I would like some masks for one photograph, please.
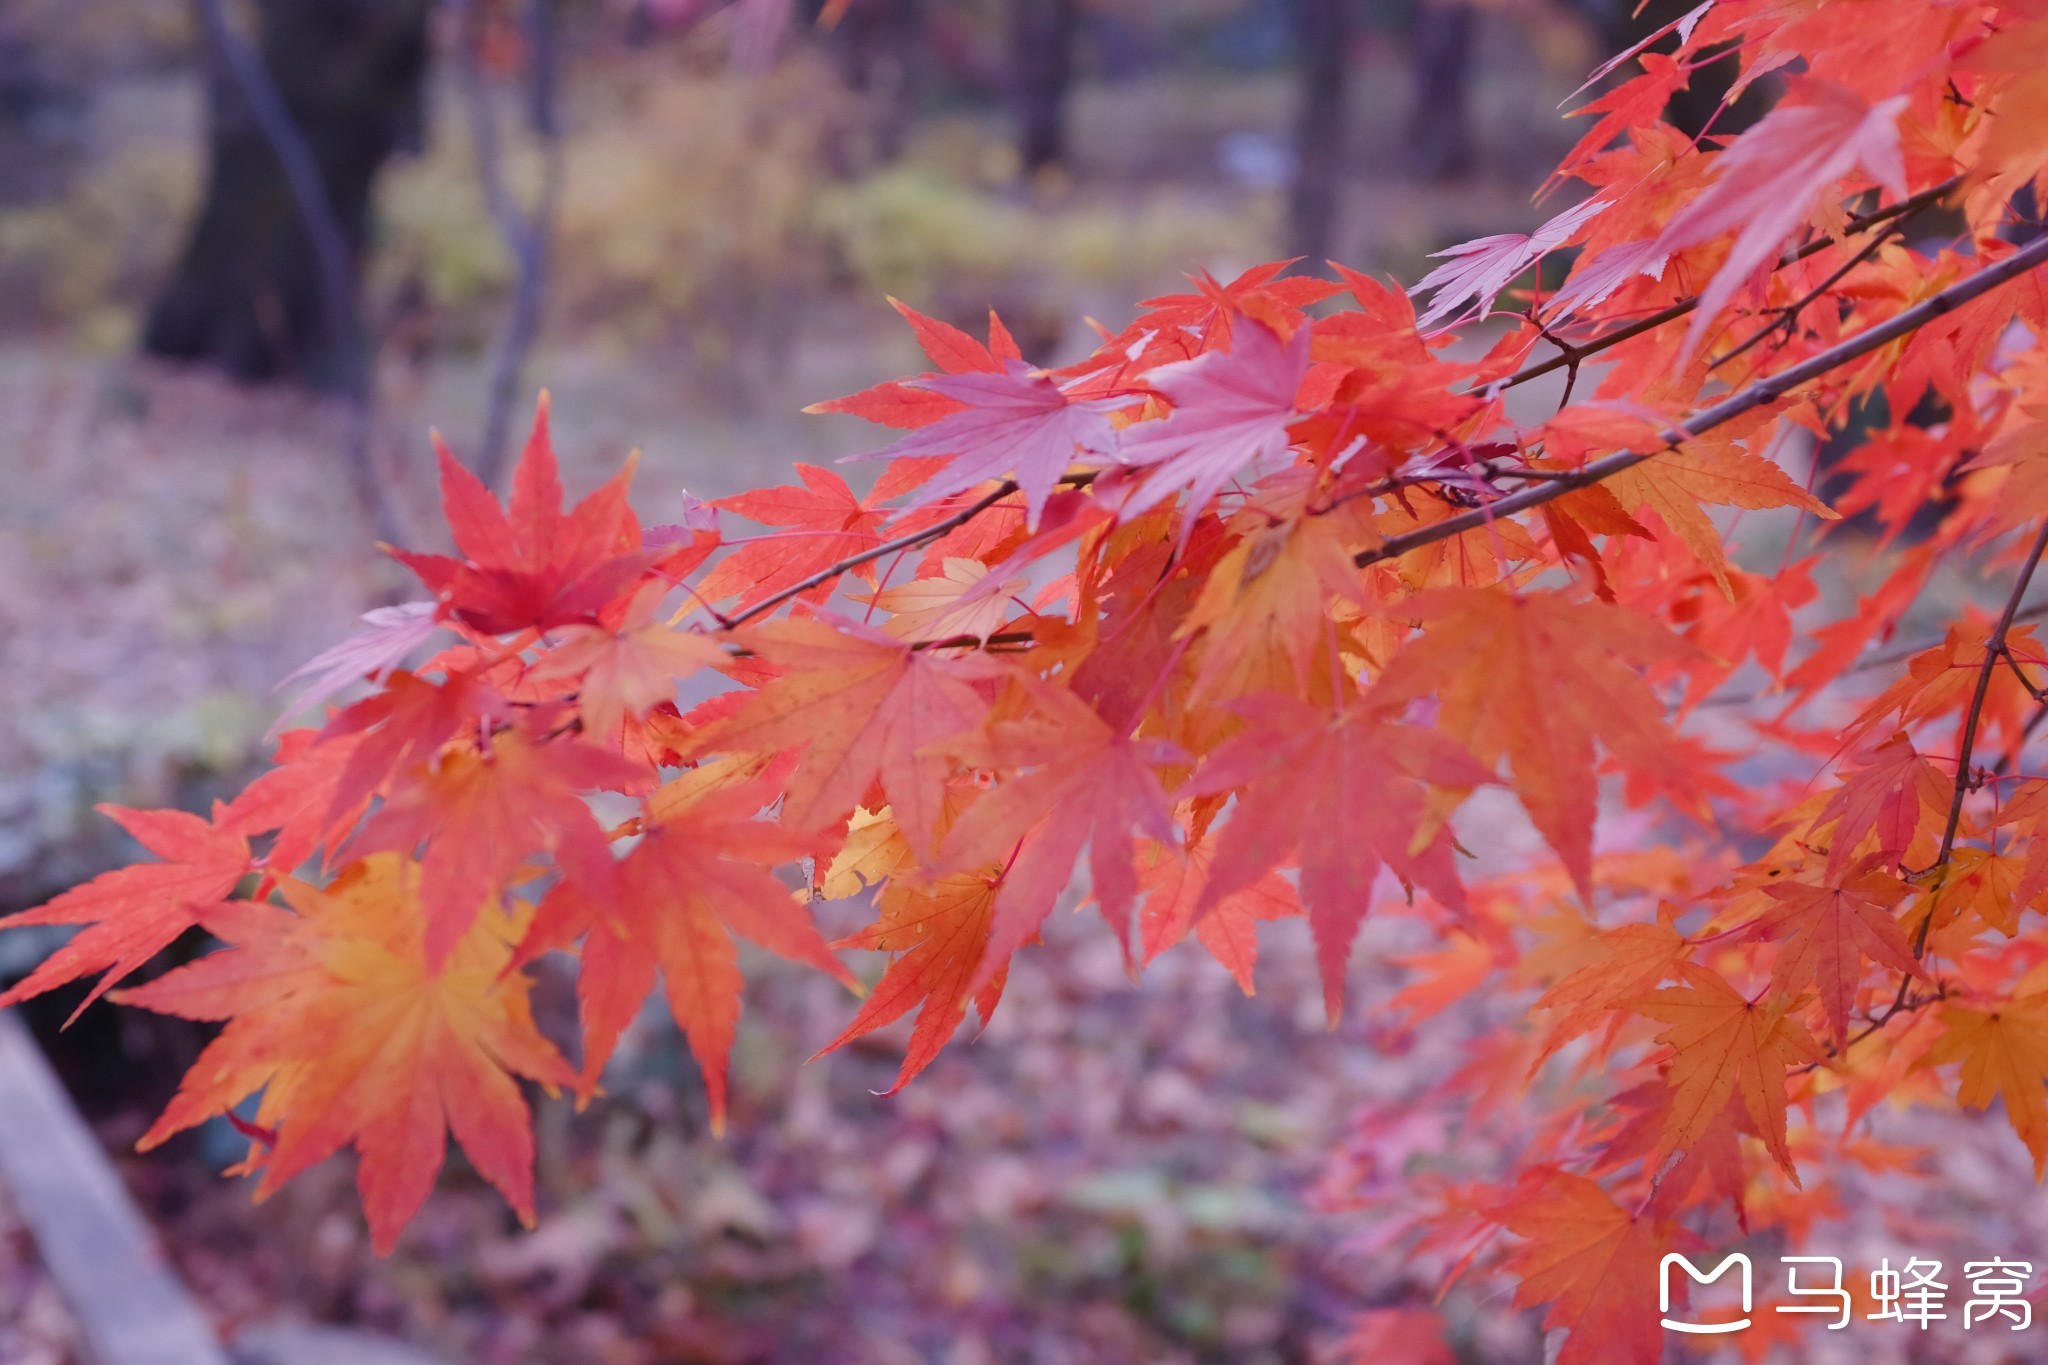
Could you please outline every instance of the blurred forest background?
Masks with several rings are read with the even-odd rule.
[[[801,416],[801,406],[927,367],[886,298],[977,329],[993,305],[1039,362],[1071,359],[1142,299],[1286,255],[1418,278],[1428,252],[1545,217],[1531,193],[1579,128],[1556,111],[1598,61],[1677,13],[1586,0],[851,0],[251,0],[9,0],[0,7],[0,909],[21,909],[127,855],[92,803],[199,805],[260,763],[279,679],[405,585],[371,542],[440,546],[428,428],[493,478],[509,467],[538,385],[548,385],[573,493],[592,487],[637,446],[642,517],[679,520],[684,492],[716,498],[887,439],[851,419]],[[1436,1296],[1435,1272],[1388,1253],[1352,1207],[1449,1136],[1402,1128],[1395,1102],[1414,1075],[1456,1066],[1458,1028],[1409,1032],[1431,1002],[1396,996],[1404,924],[1391,915],[1371,927],[1352,1019],[1326,1031],[1302,925],[1273,926],[1254,1000],[1190,945],[1130,987],[1108,939],[1056,922],[985,1036],[885,1101],[895,1044],[802,1067],[851,1009],[831,983],[751,967],[730,1136],[711,1140],[689,1059],[666,1026],[647,1029],[589,1113],[541,1103],[541,1229],[523,1234],[480,1182],[457,1168],[393,1258],[370,1257],[341,1161],[258,1207],[218,1173],[242,1144],[224,1125],[141,1159],[127,1151],[204,1038],[192,1029],[99,1007],[59,1038],[75,994],[29,1017],[222,1337],[250,1342],[266,1323],[336,1324],[451,1361],[1295,1361],[1354,1347],[1399,1362],[1406,1310]],[[0,1361],[82,1360],[78,1326],[0,1190]],[[1447,1310],[1469,1359],[1539,1359],[1535,1329],[1500,1302],[1452,1298]],[[0,936],[0,979],[20,972],[51,945],[27,932]]]

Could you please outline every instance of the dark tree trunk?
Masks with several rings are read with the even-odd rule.
[[[148,316],[142,346],[155,356],[211,364],[243,380],[289,379],[329,389],[348,385],[353,362],[347,352],[357,333],[355,278],[348,280],[346,316],[331,317],[314,240],[275,152],[236,84],[215,60],[211,91],[209,167],[204,197],[186,248]],[[421,143],[431,0],[259,0],[261,62],[308,147],[350,262],[359,262],[367,240],[371,192],[377,172],[394,151]]]
[[[1468,79],[1477,13],[1465,0],[1424,0],[1413,33],[1411,52],[1414,87],[1407,128],[1411,170],[1424,179],[1441,181],[1460,178],[1475,169],[1476,157],[1471,125]]]
[[[1018,144],[1022,170],[1027,176],[1067,160],[1066,101],[1072,77],[1074,43],[1078,14],[1076,0],[1012,0],[1012,83],[1018,121]]]
[[[1308,268],[1319,268],[1330,253],[1341,193],[1342,161],[1346,138],[1345,120],[1350,0],[1299,0],[1297,35],[1301,86],[1294,140],[1295,162],[1289,202],[1288,254],[1305,258]]]

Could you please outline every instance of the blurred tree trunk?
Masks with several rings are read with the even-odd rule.
[[[1011,50],[1013,95],[1018,117],[1018,144],[1022,171],[1027,177],[1047,167],[1063,163],[1067,158],[1066,101],[1071,83],[1078,0],[1012,0]]]
[[[1424,0],[1416,19],[1410,52],[1414,84],[1407,129],[1411,170],[1421,178],[1438,181],[1457,179],[1473,171],[1477,159],[1471,125],[1468,79],[1477,14],[1465,0]]]
[[[1350,0],[1300,0],[1297,16],[1297,42],[1301,84],[1294,143],[1295,163],[1289,201],[1288,255],[1305,258],[1308,268],[1319,269],[1330,253],[1341,192],[1342,157],[1346,141],[1347,62],[1350,31]]]
[[[883,164],[898,159],[910,125],[916,93],[913,79],[926,55],[921,45],[925,27],[920,0],[854,0],[830,31],[827,46],[834,53],[849,88],[868,97],[872,119],[872,157]],[[811,10],[821,10],[823,5],[813,4]],[[815,27],[816,13],[809,18]]]
[[[215,54],[211,85],[209,167],[203,200],[183,254],[150,311],[142,346],[153,355],[214,365],[244,380],[290,379],[325,389],[351,383],[352,358],[343,353],[357,334],[355,275],[345,292],[350,316],[330,317],[315,241],[269,139]],[[377,172],[393,152],[421,144],[432,0],[257,0],[260,60],[314,161],[349,261],[358,262],[367,240],[371,192]]]

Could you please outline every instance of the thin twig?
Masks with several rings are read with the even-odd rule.
[[[1789,340],[1796,329],[1799,316],[1805,309],[1824,295],[1853,270],[1873,257],[1891,238],[1899,233],[1909,214],[1905,214],[1889,223],[1862,248],[1844,261],[1832,272],[1795,301],[1774,310],[1779,316],[1745,340],[1708,364],[1710,372],[1748,352],[1772,335],[1782,332]]]
[[[2026,244],[2009,257],[1878,324],[1779,373],[1758,380],[1661,434],[1665,444],[1652,451],[1624,451],[1595,460],[1575,471],[1572,478],[1523,488],[1490,504],[1396,536],[1356,555],[1355,562],[1363,567],[1486,525],[1498,518],[1548,503],[1577,489],[1594,485],[1770,402],[1827,373],[1920,328],[1960,306],[2048,262],[2048,236]]]
[[[403,544],[407,538],[371,463],[374,375],[368,334],[358,318],[354,302],[357,262],[308,140],[257,52],[242,38],[228,18],[222,0],[199,0],[198,10],[208,38],[278,164],[313,251],[319,278],[324,327],[342,367],[341,393],[346,407],[343,458],[358,498],[379,540]]]
[[[482,432],[475,458],[478,477],[488,486],[495,486],[504,472],[512,411],[517,398],[520,375],[538,333],[563,172],[562,144],[556,106],[559,64],[551,0],[526,0],[526,18],[529,76],[528,125],[541,155],[540,186],[530,210],[521,210],[507,180],[497,113],[480,59],[484,22],[476,0],[462,0],[459,6],[462,30],[458,70],[468,114],[479,179],[491,218],[515,266],[515,284],[509,315],[492,357]]]
[[[1985,653],[1965,719],[1957,760],[1957,770],[1942,840],[1934,863],[1918,875],[1922,878],[1933,876],[1933,894],[1938,898],[1952,854],[1967,793],[1974,788],[1970,764],[1993,674],[2000,655],[2006,652],[2006,638],[2034,574],[2048,548],[2048,521],[2044,521],[2020,570],[1997,623],[1986,642]],[[1913,945],[1915,957],[1922,956],[1934,916],[1931,903],[1929,912],[1916,931]]]
[[[734,614],[722,629],[735,628],[774,609],[780,605],[859,566],[900,550],[913,548],[938,538],[964,524],[1016,491],[1018,487],[1014,481],[1006,480],[994,490],[930,526],[878,544],[857,554],[838,561],[769,596],[745,611]]]

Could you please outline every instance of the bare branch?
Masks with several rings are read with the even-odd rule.
[[[2030,549],[1999,618],[1986,643],[1984,656],[1966,716],[1957,759],[1957,770],[1943,836],[1935,862],[1920,875],[1933,877],[1937,895],[1951,859],[1966,795],[1975,785],[1971,779],[1971,760],[1992,678],[2001,655],[2007,654],[2007,636],[2035,572],[2048,548],[2048,522],[2044,522]],[[1913,948],[1916,958],[1923,953],[1933,919],[1932,908],[1915,933]]]
[[[537,336],[563,172],[562,146],[556,109],[559,65],[552,0],[525,0],[529,75],[527,124],[541,154],[541,183],[530,211],[521,209],[505,175],[503,143],[494,101],[482,67],[483,16],[476,0],[459,0],[458,74],[469,119],[479,179],[490,215],[516,269],[510,312],[492,357],[482,432],[475,458],[477,475],[488,487],[497,485],[505,465],[512,411],[518,396],[520,374]]]

